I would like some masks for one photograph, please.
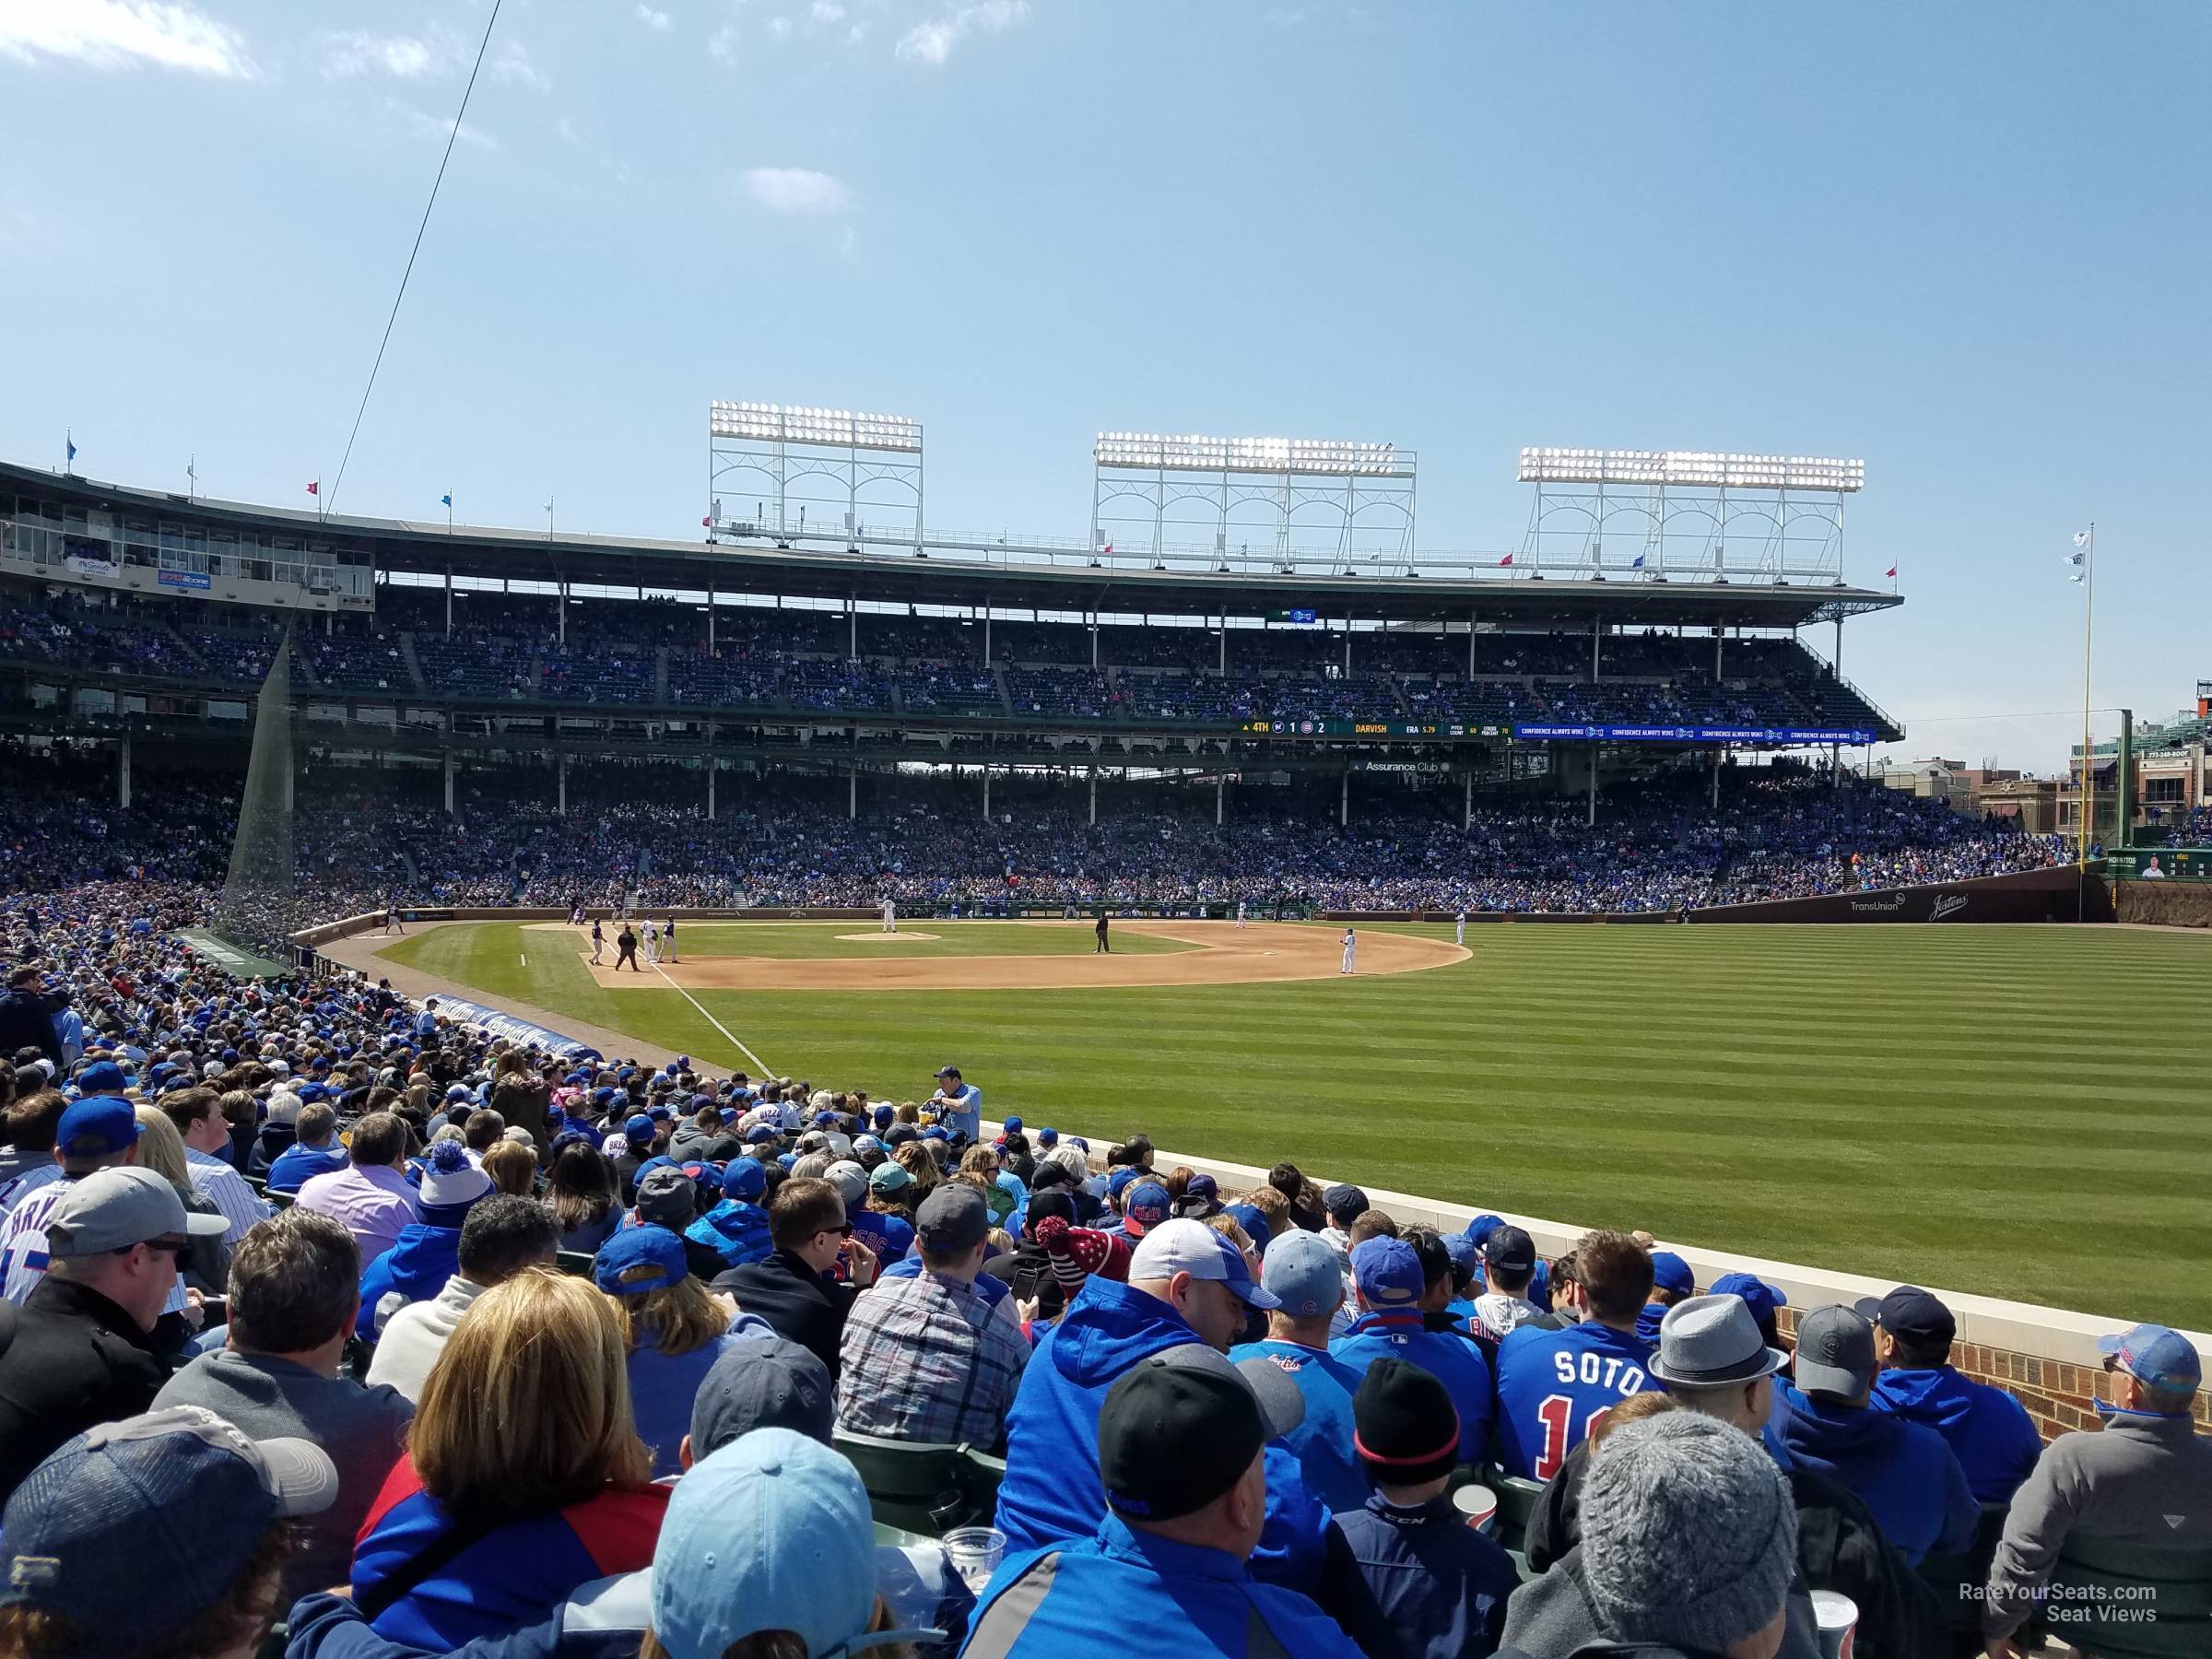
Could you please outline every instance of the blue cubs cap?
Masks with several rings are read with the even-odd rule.
[[[1147,1172],[1140,1166],[1125,1165],[1115,1169],[1108,1178],[1108,1193],[1110,1196],[1119,1196],[1134,1182],[1147,1178]]]
[[[634,1145],[650,1145],[655,1136],[655,1126],[651,1119],[643,1114],[633,1114],[626,1120],[622,1131],[626,1138]]]
[[[750,1200],[759,1197],[766,1187],[765,1166],[756,1158],[743,1157],[730,1161],[724,1173],[722,1186],[724,1197],[738,1200]]]
[[[743,1138],[747,1145],[759,1145],[774,1144],[781,1141],[782,1135],[780,1129],[767,1124],[757,1124],[751,1129],[745,1131]]]
[[[1255,1206],[1248,1204],[1234,1204],[1226,1207],[1222,1213],[1239,1225],[1252,1241],[1253,1250],[1264,1258],[1273,1237],[1272,1229],[1264,1213]]]
[[[1059,1139],[1058,1130],[1050,1126],[1041,1126],[1037,1130],[1035,1139],[1040,1147],[1050,1148],[1057,1146]]]
[[[1762,1324],[1773,1324],[1778,1308],[1788,1305],[1787,1297],[1782,1290],[1749,1274],[1737,1272],[1720,1276],[1710,1288],[1710,1294],[1731,1294],[1740,1297],[1749,1307],[1756,1320]]]
[[[616,1100],[618,1091],[610,1086],[602,1086],[593,1090],[592,1099],[594,1104],[603,1107],[612,1103]]]
[[[465,1085],[456,1083],[449,1087],[445,1092],[443,1099],[447,1104],[471,1100],[475,1098],[472,1090]]]
[[[1479,1248],[1485,1243],[1489,1234],[1504,1225],[1503,1218],[1493,1214],[1485,1213],[1473,1218],[1463,1230],[1463,1235]]]
[[[1400,1240],[1381,1236],[1364,1241],[1350,1253],[1354,1281],[1366,1305],[1378,1312],[1409,1311],[1417,1306],[1425,1289],[1425,1278],[1418,1258],[1411,1247]]]
[[[593,1281],[602,1291],[619,1296],[636,1295],[670,1287],[689,1276],[683,1238],[665,1227],[648,1226],[618,1230],[602,1245],[593,1263]]]
[[[1230,1241],[1194,1219],[1178,1218],[1162,1221],[1148,1230],[1134,1252],[1127,1275],[1128,1283],[1171,1279],[1177,1272],[1187,1273],[1194,1278],[1218,1281],[1248,1305],[1266,1312],[1280,1305],[1276,1296],[1253,1280],[1243,1254]]]
[[[1310,1318],[1332,1313],[1344,1300],[1341,1264],[1335,1249],[1315,1234],[1294,1230],[1269,1243],[1263,1253],[1262,1285],[1280,1300],[1283,1311],[1296,1317]]]
[[[1006,1118],[1003,1123],[1002,1133],[1008,1135],[1021,1132],[1024,1126],[1022,1118],[1017,1115]]]
[[[1673,1252],[1658,1251],[1651,1254],[1655,1287],[1679,1296],[1694,1294],[1694,1281],[1690,1268],[1684,1258]]]
[[[114,1096],[94,1096],[77,1100],[64,1112],[57,1127],[54,1145],[55,1156],[65,1159],[102,1159],[124,1151],[135,1144],[143,1129],[129,1100]]]
[[[121,1094],[127,1086],[127,1080],[122,1067],[112,1061],[100,1061],[86,1066],[78,1073],[76,1081],[81,1092],[88,1096]]]
[[[1129,1188],[1124,1205],[1125,1229],[1132,1236],[1142,1236],[1145,1231],[1168,1218],[1171,1202],[1165,1186],[1149,1180]]]
[[[648,1108],[647,1115],[656,1123],[671,1121],[675,1115],[672,1110],[665,1104],[656,1102]]]
[[[2098,1347],[2112,1363],[2150,1387],[2177,1394],[2193,1393],[2201,1385],[2201,1359],[2194,1346],[2177,1331],[2158,1324],[2140,1324],[2121,1335],[2099,1339]]]
[[[1471,1279],[1477,1275],[1481,1262],[1481,1251],[1462,1234],[1443,1236],[1441,1242],[1456,1274]]]
[[[78,1626],[86,1652],[135,1652],[182,1628],[219,1602],[274,1521],[325,1512],[337,1496],[338,1477],[329,1456],[312,1441],[280,1437],[255,1441],[211,1410],[179,1406],[95,1427],[64,1444],[24,1478],[6,1505],[0,1560],[0,1606],[46,1609]]]
[[[786,1152],[778,1156],[777,1161],[780,1167],[788,1174],[793,1169],[797,1161],[797,1154],[791,1152]]]

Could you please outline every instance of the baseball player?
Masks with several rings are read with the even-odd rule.
[[[1342,958],[1340,974],[1350,975],[1355,972],[1356,932],[1348,925],[1342,938]]]
[[[1236,913],[1235,925],[1238,929],[1244,929],[1247,924],[1247,905],[1245,900],[1241,898],[1238,902]]]
[[[642,959],[648,964],[657,964],[659,950],[659,933],[656,925],[649,919],[643,924],[642,935]]]
[[[662,934],[661,959],[675,964],[678,959],[677,952],[676,920],[671,914],[665,924]]]
[[[605,940],[604,928],[600,920],[594,918],[591,927],[591,936],[593,947],[591,961],[592,965],[601,965]]]
[[[1455,922],[1455,944],[1464,947],[1467,919],[1467,912],[1464,905],[1456,912]]]
[[[897,913],[895,900],[888,895],[883,900],[881,908],[881,931],[888,935],[895,935],[897,928]]]

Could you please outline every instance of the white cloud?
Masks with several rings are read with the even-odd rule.
[[[847,33],[846,39],[848,44],[857,46],[865,41],[869,32],[869,24],[865,20],[853,22]]]
[[[656,32],[668,32],[672,27],[672,20],[668,12],[657,10],[641,3],[635,6],[635,15],[638,20],[647,28]]]
[[[1263,14],[1264,19],[1270,24],[1278,28],[1288,29],[1299,27],[1305,20],[1306,13],[1302,8],[1276,7]]]
[[[791,19],[786,17],[778,16],[771,19],[767,26],[768,31],[773,38],[780,40],[786,39],[791,35],[794,26]]]
[[[841,21],[845,15],[845,7],[835,0],[814,0],[809,12],[815,23],[829,25]]]
[[[394,100],[387,100],[386,107],[394,113],[410,135],[442,142],[454,134],[455,124],[453,119],[435,117]],[[478,128],[464,124],[458,128],[457,143],[471,146],[488,153],[498,153],[503,148],[498,140]]]
[[[247,53],[244,39],[236,29],[207,18],[191,5],[152,0],[8,0],[0,6],[0,56],[31,64],[45,56],[106,70],[145,65],[229,78],[255,78],[258,72]]]
[[[358,30],[329,32],[322,38],[324,55],[321,73],[333,79],[382,73],[401,79],[423,79],[445,73],[454,63],[459,42],[447,32],[435,28],[426,36],[395,35],[382,36]]]
[[[506,41],[494,56],[490,68],[493,78],[500,81],[522,84],[541,91],[549,89],[549,82],[536,68],[525,48],[517,41]]]
[[[972,4],[961,6],[942,18],[916,25],[900,40],[896,53],[900,58],[934,66],[944,65],[961,40],[973,33],[998,33],[1028,18],[1028,0],[977,0]]]
[[[724,24],[710,38],[709,48],[710,54],[722,62],[734,61],[740,33],[735,24]]]
[[[851,191],[841,180],[820,171],[797,168],[754,168],[742,174],[743,188],[755,203],[771,212],[793,215],[821,216],[847,212],[853,203]]]

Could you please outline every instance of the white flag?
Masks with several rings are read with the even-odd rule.
[[[2086,547],[2090,539],[2090,532],[2085,530],[2074,534],[2073,540],[2076,547]]]
[[[2085,561],[2085,555],[2080,552],[2062,556],[2062,562],[2072,567],[2081,567]]]

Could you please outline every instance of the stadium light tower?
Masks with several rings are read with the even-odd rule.
[[[1523,549],[1527,569],[1606,579],[1664,581],[1670,573],[1702,581],[1745,580],[1841,584],[1844,499],[1865,488],[1864,460],[1757,453],[1531,447],[1521,450],[1519,479],[1535,485],[1535,500]]]
[[[1158,569],[1179,563],[1214,571],[1229,570],[1232,542],[1248,564],[1256,541],[1275,570],[1289,571],[1305,568],[1348,575],[1365,562],[1371,573],[1411,572],[1416,523],[1416,454],[1389,443],[1275,438],[1224,438],[1112,431],[1099,433],[1094,449],[1094,498],[1091,544],[1095,558],[1111,562],[1135,557]]]
[[[924,474],[923,427],[909,418],[819,407],[716,401],[710,406],[709,530],[716,534],[858,544],[866,510],[880,512],[900,530],[911,512],[911,544],[918,555],[923,546]],[[747,500],[758,504],[755,515],[741,512]],[[724,498],[737,511],[724,514]]]

